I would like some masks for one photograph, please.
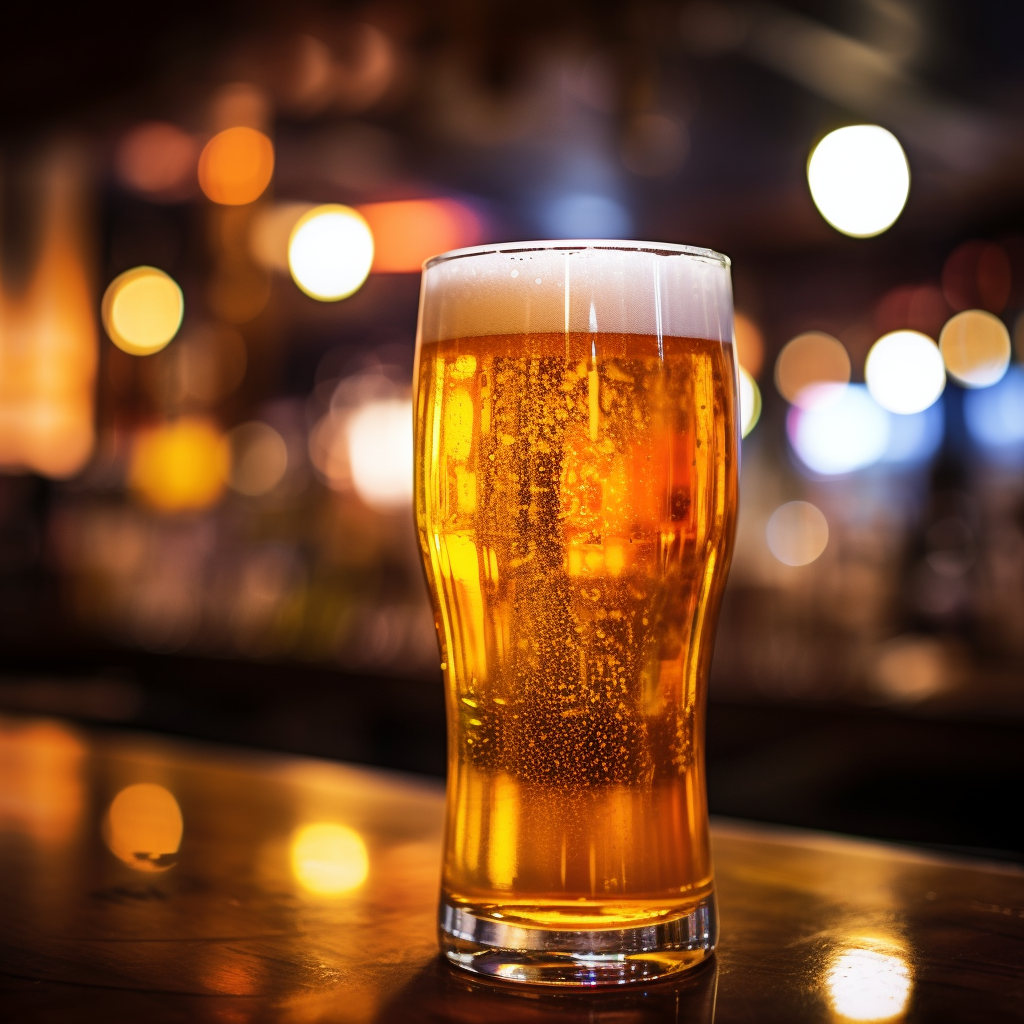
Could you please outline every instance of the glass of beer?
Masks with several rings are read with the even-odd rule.
[[[718,611],[731,557],[737,502],[737,384],[729,259],[709,250],[667,244],[609,241],[549,241],[480,247],[446,253],[425,263],[418,328],[415,412],[415,497],[419,542],[432,597],[446,689],[448,736],[447,820],[439,927],[442,950],[453,963],[477,973],[514,981],[587,986],[644,981],[690,968],[712,955],[718,933],[709,843],[703,751],[706,696]]]

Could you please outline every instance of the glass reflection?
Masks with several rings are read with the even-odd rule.
[[[907,1008],[913,984],[911,969],[907,961],[891,945],[868,939],[840,951],[833,958],[827,972],[825,981],[833,1011],[842,1019],[861,1021],[889,1021],[901,1016]]]
[[[183,820],[179,806],[173,794],[163,786],[148,783],[130,785],[119,792],[111,804],[104,821],[104,838],[111,852],[132,869],[147,872],[160,872],[172,867],[181,842],[183,831]]]
[[[297,881],[308,891],[317,895],[338,895],[355,890],[365,882],[369,867],[368,853],[364,841],[356,831],[341,824],[322,822],[303,826],[293,836],[291,846],[291,866]]]

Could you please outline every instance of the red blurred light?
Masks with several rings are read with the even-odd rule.
[[[448,250],[477,244],[482,238],[482,224],[478,215],[464,204],[448,199],[423,199],[366,204],[356,208],[369,224],[374,237],[375,253],[372,271],[380,273],[418,273],[424,260]]]

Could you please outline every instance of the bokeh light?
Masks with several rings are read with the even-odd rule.
[[[909,634],[893,638],[880,646],[874,668],[873,681],[876,690],[885,698],[900,703],[912,703],[928,699],[948,689],[950,684],[949,653],[945,645],[934,637]]]
[[[287,272],[289,268],[288,261],[288,251],[290,238],[297,221],[316,204],[291,202],[265,205],[253,216],[249,233],[249,249],[255,260],[266,269]]]
[[[839,392],[818,385],[844,385],[850,380],[851,366],[848,352],[839,340],[823,332],[814,331],[801,334],[789,341],[780,352],[775,365],[775,383],[780,393],[792,404],[808,406],[833,397]]]
[[[117,347],[132,355],[149,355],[161,350],[173,339],[181,325],[184,313],[184,301],[181,289],[169,275],[154,267],[140,266],[121,274],[112,281],[105,292],[101,309],[101,317],[108,335]]]
[[[109,807],[104,822],[104,838],[112,853],[135,870],[158,873],[172,866],[181,843],[183,832],[183,820],[180,808],[173,794],[163,786],[149,783],[141,783],[126,787],[119,792]]]
[[[545,232],[553,238],[604,238],[613,239],[627,237],[632,230],[632,218],[628,210],[618,201],[608,196],[590,193],[572,193],[553,200],[543,209],[542,222]]]
[[[225,129],[211,138],[201,153],[198,167],[199,183],[205,195],[213,202],[224,205],[243,205],[253,202],[265,191],[271,180],[274,168],[274,149],[269,137],[252,127],[239,126]]]
[[[740,365],[739,374],[739,408],[740,414],[741,436],[745,437],[751,432],[758,422],[762,409],[762,400],[759,387],[753,377],[744,367]]]
[[[171,423],[144,430],[137,435],[132,448],[129,478],[131,484],[146,502],[156,508],[167,512],[201,509],[215,504],[221,496],[230,470],[230,450],[227,440],[212,422],[201,418],[186,417]]]
[[[288,252],[289,267],[294,281],[305,294],[321,301],[336,301],[347,297],[359,289],[370,272],[374,257],[374,239],[367,221],[356,211],[343,205],[328,204],[311,209],[299,219],[292,231]]]
[[[482,239],[481,219],[467,206],[451,199],[421,199],[367,204],[359,207],[358,211],[368,223],[374,242],[373,271],[383,273],[419,273],[423,262],[434,255],[453,249],[474,245]]]
[[[766,539],[769,549],[777,560],[789,566],[803,566],[816,560],[825,551],[829,536],[828,523],[823,513],[813,504],[803,501],[791,501],[773,511],[766,528]]]
[[[909,165],[901,145],[892,133],[877,125],[855,125],[838,129],[825,136],[814,149],[808,162],[807,176],[812,198],[825,220],[842,233],[861,238],[878,235],[894,224],[906,202],[910,185]]]
[[[936,454],[942,443],[945,429],[945,415],[943,403],[937,402],[921,412],[907,415],[887,414],[889,426],[889,439],[881,460],[882,464],[907,465],[926,461]]]
[[[147,122],[134,128],[119,141],[115,156],[115,169],[118,177],[124,185],[150,198],[169,202],[188,198],[194,190],[199,147],[195,137],[177,126],[166,122]]]
[[[739,365],[748,371],[753,378],[757,378],[760,374],[764,358],[764,341],[762,332],[752,318],[740,312],[735,312],[734,317],[734,341],[736,346]]]
[[[1012,347],[1008,329],[998,317],[986,311],[974,309],[964,311],[952,317],[943,328],[938,341],[947,372],[962,385],[972,388],[986,388],[998,382],[1006,373],[1012,354]]]
[[[807,409],[793,406],[787,416],[787,433],[794,450],[804,465],[816,473],[824,475],[841,475],[866,468],[878,462],[886,453],[890,440],[890,416],[874,401],[864,385],[831,385],[835,389],[831,399]]]
[[[861,947],[852,947],[839,952],[832,960],[826,975],[825,982],[831,1004],[835,1012],[848,1020],[865,1021],[885,1021],[898,1016],[906,1010],[913,984],[910,968],[905,958],[895,952],[878,948],[876,943],[866,943]]]
[[[279,433],[267,424],[256,421],[241,424],[230,431],[228,437],[231,450],[231,462],[228,482],[232,489],[246,496],[254,497],[266,494],[273,490],[283,478],[288,467],[288,456],[287,445]]]
[[[294,834],[291,844],[291,866],[297,881],[307,890],[318,895],[340,895],[358,888],[365,882],[369,868],[369,859],[364,841],[356,831],[341,824],[322,822],[303,826]]]
[[[930,337],[915,331],[902,330],[889,333],[877,340],[869,351],[865,365],[865,379],[871,395],[881,407],[893,413],[908,414],[920,412],[932,405],[941,395],[945,386],[945,371],[942,354]]]
[[[1003,378],[991,388],[971,391],[964,395],[964,417],[969,436],[978,444],[996,453],[1017,454],[1024,445],[1024,368],[1015,365],[1011,367]]]
[[[352,413],[347,423],[347,446],[352,485],[360,498],[371,507],[384,511],[409,507],[412,499],[413,462],[412,403],[406,399],[384,399],[367,403]]]

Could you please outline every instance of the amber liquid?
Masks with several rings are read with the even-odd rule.
[[[718,604],[730,561],[737,496],[735,388],[732,347],[699,339],[576,333],[480,337],[422,344],[418,361],[416,498],[419,536],[434,604],[447,692],[449,759],[448,820],[443,886],[447,900],[510,924],[559,929],[624,928],[676,917],[710,893],[712,884],[703,765],[704,703]]]

